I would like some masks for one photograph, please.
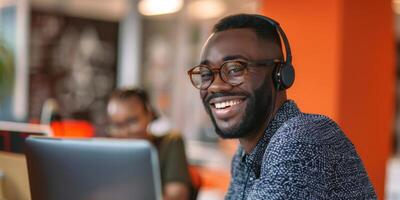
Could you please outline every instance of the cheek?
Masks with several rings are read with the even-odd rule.
[[[273,85],[272,76],[271,72],[263,70],[262,72],[261,70],[257,72],[248,73],[248,76],[246,77],[247,81],[246,80],[247,84],[243,84],[243,87],[246,87],[246,90],[249,90],[253,91],[260,88],[261,87],[266,87],[271,86]]]
[[[140,127],[140,131],[142,132],[146,132],[147,130],[148,123],[142,123]]]
[[[146,118],[142,118],[139,122],[139,124],[138,124],[141,129],[143,129],[144,127],[148,127],[147,126],[150,122],[150,120]]]
[[[136,123],[133,127],[132,125],[130,128],[130,131],[135,134],[141,134],[145,133],[145,132],[147,129],[147,123],[141,122]]]

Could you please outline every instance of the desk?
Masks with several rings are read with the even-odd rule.
[[[2,185],[3,187],[4,198],[8,200],[30,200],[31,198],[30,196],[29,181],[25,156],[23,154],[19,154],[0,151],[0,170],[4,172],[4,177]]]

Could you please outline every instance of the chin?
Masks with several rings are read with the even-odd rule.
[[[251,127],[245,125],[246,121],[244,123],[246,116],[235,116],[238,118],[232,119],[228,120],[230,121],[216,120],[216,118],[211,114],[213,113],[209,113],[215,129],[215,131],[221,138],[226,139],[237,139],[242,138],[249,134]]]
[[[234,127],[230,128],[222,129],[216,125],[215,127],[215,131],[221,138],[226,139],[236,139],[241,138],[246,136],[248,132],[244,130],[240,130],[242,129],[239,127]]]
[[[239,119],[236,119],[232,121],[228,124],[227,122],[216,121],[214,117],[212,117],[212,121],[214,125],[215,129],[215,131],[221,138],[228,139],[237,139],[246,137],[257,132],[263,125],[265,117],[256,115],[260,113],[255,113],[254,115],[250,115],[246,114],[240,116]],[[248,113],[250,112],[246,112],[244,113]]]

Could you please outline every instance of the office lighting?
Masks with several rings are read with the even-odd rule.
[[[183,6],[183,0],[141,0],[138,5],[139,11],[142,15],[150,16],[155,15],[160,15],[174,13],[180,10]]]
[[[197,1],[192,1],[188,6],[189,13],[193,18],[200,19],[208,19],[220,17],[225,11],[226,9],[226,5],[220,0],[195,0]]]
[[[400,15],[400,0],[393,0],[393,2],[392,3],[394,12],[398,15]]]

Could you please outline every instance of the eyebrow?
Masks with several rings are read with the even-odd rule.
[[[241,55],[229,55],[225,57],[222,60],[223,62],[231,60],[242,59],[247,60],[249,59]],[[200,64],[204,65],[208,65],[210,63],[209,60],[203,60]]]

